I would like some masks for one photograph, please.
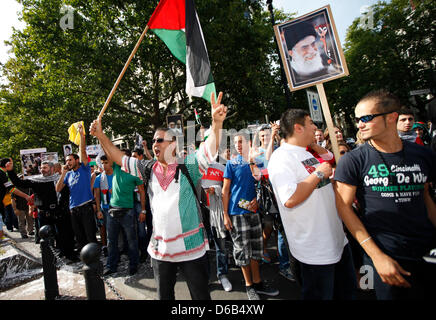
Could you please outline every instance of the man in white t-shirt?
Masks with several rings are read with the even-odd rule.
[[[302,285],[302,299],[326,300],[337,299],[351,299],[356,285],[356,280],[351,253],[335,204],[335,195],[329,177],[332,172],[331,165],[327,162],[321,163],[305,148],[313,143],[316,127],[306,110],[290,109],[282,115],[280,122],[281,130],[285,137],[285,143],[272,154],[268,166],[269,177],[277,199],[281,217],[291,253],[297,259]],[[327,155],[329,151],[325,150],[320,156]]]

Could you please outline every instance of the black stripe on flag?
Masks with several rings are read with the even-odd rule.
[[[210,64],[205,43],[204,40],[202,31],[195,8],[194,0],[186,0],[185,9],[185,26],[187,53],[187,63],[189,60],[189,69],[195,85],[195,87],[200,87],[208,84],[214,82],[211,71]]]

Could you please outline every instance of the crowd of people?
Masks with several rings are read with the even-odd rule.
[[[242,130],[231,136],[233,146],[222,147],[222,130],[228,109],[222,103],[222,93],[216,98],[212,95],[212,116],[210,129],[195,150],[178,150],[177,133],[170,128],[158,128],[154,133],[151,153],[144,142],[144,149],[119,150],[104,133],[101,120],[95,120],[90,127],[90,134],[97,138],[104,152],[98,168],[91,168],[88,161],[84,128],[79,127],[81,138],[79,154],[68,154],[64,165],[42,162],[40,175],[22,178],[14,170],[13,160],[9,157],[0,160],[2,216],[8,230],[18,229],[24,239],[33,234],[39,243],[38,231],[41,226],[50,224],[55,232],[56,246],[62,256],[77,262],[79,251],[89,242],[99,242],[107,259],[104,277],[116,272],[122,251],[129,255],[129,275],[137,274],[139,263],[150,263],[153,269],[159,300],[173,300],[177,273],[183,273],[192,299],[210,300],[209,283],[211,272],[207,252],[213,245],[216,256],[216,275],[224,290],[232,291],[232,284],[227,276],[229,269],[229,255],[227,243],[231,244],[234,263],[242,272],[248,299],[259,300],[261,295],[276,296],[280,294],[261,274],[261,263],[271,263],[272,259],[267,249],[272,234],[276,232],[278,273],[286,279],[300,285],[302,299],[311,300],[353,299],[362,281],[361,266],[373,269],[373,277],[364,279],[372,283],[378,299],[435,299],[436,277],[436,264],[426,262],[423,257],[436,247],[436,207],[434,199],[435,167],[434,130],[424,122],[416,122],[413,111],[403,107],[397,97],[382,90],[372,92],[362,98],[355,108],[355,117],[358,131],[355,142],[350,142],[339,127],[333,127],[340,159],[335,159],[331,134],[315,125],[306,110],[288,109],[276,123],[262,125],[256,131]]]

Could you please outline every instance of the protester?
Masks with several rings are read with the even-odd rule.
[[[152,140],[153,146],[153,151],[157,161],[144,160],[140,161],[134,158],[127,157],[117,148],[113,144],[107,136],[103,133],[100,120],[96,120],[92,123],[90,131],[92,135],[96,136],[104,148],[107,155],[125,171],[133,175],[138,176],[148,185],[147,190],[149,207],[153,215],[153,234],[147,251],[151,256],[154,275],[157,286],[157,295],[160,300],[175,300],[174,288],[178,270],[182,272],[185,277],[192,299],[211,300],[208,285],[209,278],[207,253],[208,244],[201,213],[195,193],[188,180],[190,178],[195,186],[212,161],[216,156],[220,141],[220,132],[227,113],[227,108],[221,104],[222,92],[216,101],[212,93],[212,130],[208,138],[195,153],[188,155],[184,160],[184,165],[189,173],[180,173],[182,167],[175,157],[176,145],[176,136],[167,128],[157,129]]]
[[[15,194],[27,200],[27,201],[31,201],[30,196],[26,194],[15,188],[8,178],[6,165],[7,166],[9,162],[13,162],[11,158],[2,158],[0,161],[0,209],[2,213],[3,221],[9,231],[13,231],[13,227],[19,230],[18,224],[18,220],[14,213],[12,206],[11,195]]]
[[[423,145],[428,146],[429,146],[431,142],[431,138],[429,132],[429,130],[427,126],[424,122],[415,122],[413,125],[412,130],[414,130],[417,136],[417,140],[419,137],[423,143]]]
[[[136,216],[134,212],[134,191],[137,186],[141,199],[141,211],[139,218],[141,222],[145,222],[145,195],[143,182],[139,178],[122,171],[118,164],[113,162],[112,167],[113,171],[112,192],[107,218],[108,250],[107,268],[104,273],[105,276],[116,272],[119,260],[118,239],[121,229],[124,231],[125,238],[128,249],[129,261],[129,275],[133,275],[137,273],[139,261],[137,230]],[[102,145],[106,154],[109,154],[104,145]]]
[[[29,213],[29,205],[27,200],[14,194],[12,197],[12,206],[15,213],[18,219],[18,226],[20,234],[23,239],[27,239],[29,235],[35,235],[33,230],[34,226],[34,221],[33,217]],[[30,188],[23,188],[21,191],[27,195],[31,196],[32,192]],[[19,178],[22,179],[24,175],[20,175]]]
[[[71,260],[75,262],[79,260],[79,252],[76,247],[77,243],[75,240],[74,230],[73,230],[71,214],[69,206],[69,201],[70,195],[69,188],[63,188],[61,192],[57,194],[58,198],[57,218],[55,224],[57,229],[58,235],[58,241],[60,252],[60,256],[65,255],[66,258]],[[53,165],[54,173],[60,177],[62,174],[62,166],[60,163],[56,163]]]
[[[331,139],[330,137],[328,128],[327,127],[324,131],[324,134],[325,144],[323,147],[328,150],[332,152],[333,152],[333,149]],[[334,128],[334,132],[337,140],[338,142],[343,141],[345,142],[342,131],[341,129],[335,126]]]
[[[398,134],[402,140],[406,140],[412,142],[422,145],[424,144],[421,138],[417,136],[417,133],[413,130],[413,126],[415,122],[415,118],[414,113],[411,109],[405,107],[401,107],[398,111],[398,119],[397,126]]]
[[[317,144],[323,147],[325,146],[324,131],[321,129],[317,129],[315,133],[315,139]]]
[[[94,195],[96,202],[96,211],[97,217],[100,221],[100,234],[102,245],[102,249],[105,256],[109,255],[108,254],[107,241],[107,217],[109,209],[109,206],[112,195],[112,188],[113,174],[112,161],[109,160],[105,154],[100,157],[103,168],[103,172],[96,179],[94,185]]]
[[[339,159],[346,153],[350,151],[351,151],[351,149],[349,145],[344,141],[339,141],[338,144],[338,149],[340,157]]]
[[[327,162],[319,163],[312,154],[306,151],[307,146],[313,143],[316,127],[306,111],[298,109],[289,109],[281,117],[280,126],[286,142],[272,154],[268,167],[269,176],[278,202],[280,213],[290,250],[297,261],[302,281],[302,298],[306,300],[313,299],[321,300],[342,299],[353,299],[356,281],[351,253],[335,204],[333,188],[328,177],[332,174],[332,166]]]
[[[77,255],[74,251],[74,241],[72,233],[68,233],[68,223],[70,223],[70,217],[60,210],[57,194],[55,188],[55,184],[59,178],[59,174],[54,172],[54,163],[45,160],[41,164],[41,174],[29,177],[23,180],[18,177],[13,168],[13,162],[11,159],[7,166],[8,175],[14,185],[21,188],[31,188],[34,194],[34,199],[29,198],[28,202],[33,203],[37,211],[37,217],[34,222],[35,226],[35,242],[39,243],[40,239],[39,234],[39,229],[46,225],[50,225],[55,237],[55,247],[60,250],[60,255],[66,257],[71,260],[77,260]]]
[[[268,162],[275,147],[274,143],[276,138],[278,136],[279,126],[276,124],[269,125],[262,125],[259,129],[254,138],[258,137],[261,145],[257,149],[258,156],[256,156],[255,161],[257,165],[260,169],[267,168]],[[265,211],[265,214],[261,214],[262,230],[263,244],[263,248],[262,261],[265,263],[271,263],[271,258],[267,250],[267,243],[270,237],[273,230],[273,223],[272,216]],[[257,147],[257,139],[253,140],[254,147]]]
[[[71,213],[72,223],[73,228],[80,251],[86,244],[94,242],[97,243],[96,233],[97,232],[93,204],[94,199],[91,188],[91,169],[88,163],[88,159],[86,151],[86,143],[83,126],[79,125],[80,141],[80,157],[76,154],[71,154],[67,156],[66,163],[62,168],[62,173],[60,178],[56,185],[56,191],[61,192],[66,185],[70,192],[70,201],[69,205]]]
[[[364,264],[374,268],[374,286],[377,298],[381,300],[389,299],[436,299],[436,265],[427,263],[421,258],[436,246],[436,206],[429,194],[429,183],[435,179],[435,155],[432,151],[406,139],[400,139],[397,130],[397,124],[401,105],[399,99],[388,91],[380,90],[371,92],[361,99],[355,108],[355,115],[362,138],[367,142],[360,147],[344,155],[338,165],[335,176],[337,188],[336,193],[336,201],[340,215],[346,226],[365,251]],[[362,219],[358,218],[352,208],[355,195],[362,210]]]
[[[228,272],[228,263],[226,246],[225,246],[227,231],[224,225],[223,214],[222,192],[224,169],[225,171],[225,166],[217,162],[212,162],[208,168],[207,173],[201,178],[201,185],[204,189],[207,195],[210,213],[210,221],[212,237],[215,244],[217,277],[224,290],[228,292],[232,290],[232,285],[227,276]]]
[[[240,266],[244,277],[247,295],[250,300],[260,300],[259,294],[274,296],[278,295],[279,291],[270,287],[261,278],[259,266],[259,262],[262,258],[263,248],[262,228],[256,195],[255,185],[261,176],[260,170],[255,163],[255,156],[257,155],[254,148],[250,148],[248,135],[238,133],[233,138],[235,148],[239,155],[235,158],[227,162],[224,175],[223,194],[224,226],[230,231],[234,248],[233,253],[237,266]]]

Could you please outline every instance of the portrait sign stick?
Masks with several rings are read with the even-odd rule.
[[[148,24],[142,33],[135,46],[128,59],[123,68],[106,101],[98,117],[100,121],[111,100],[114,94],[130,63],[137,51],[147,32],[149,28]]]
[[[335,158],[336,164],[337,164],[340,156],[338,147],[338,143],[336,135],[334,133],[334,127],[329,107],[323,84],[322,83],[316,85],[320,100],[324,116],[327,126],[329,134],[330,139],[332,144],[332,147]]]

